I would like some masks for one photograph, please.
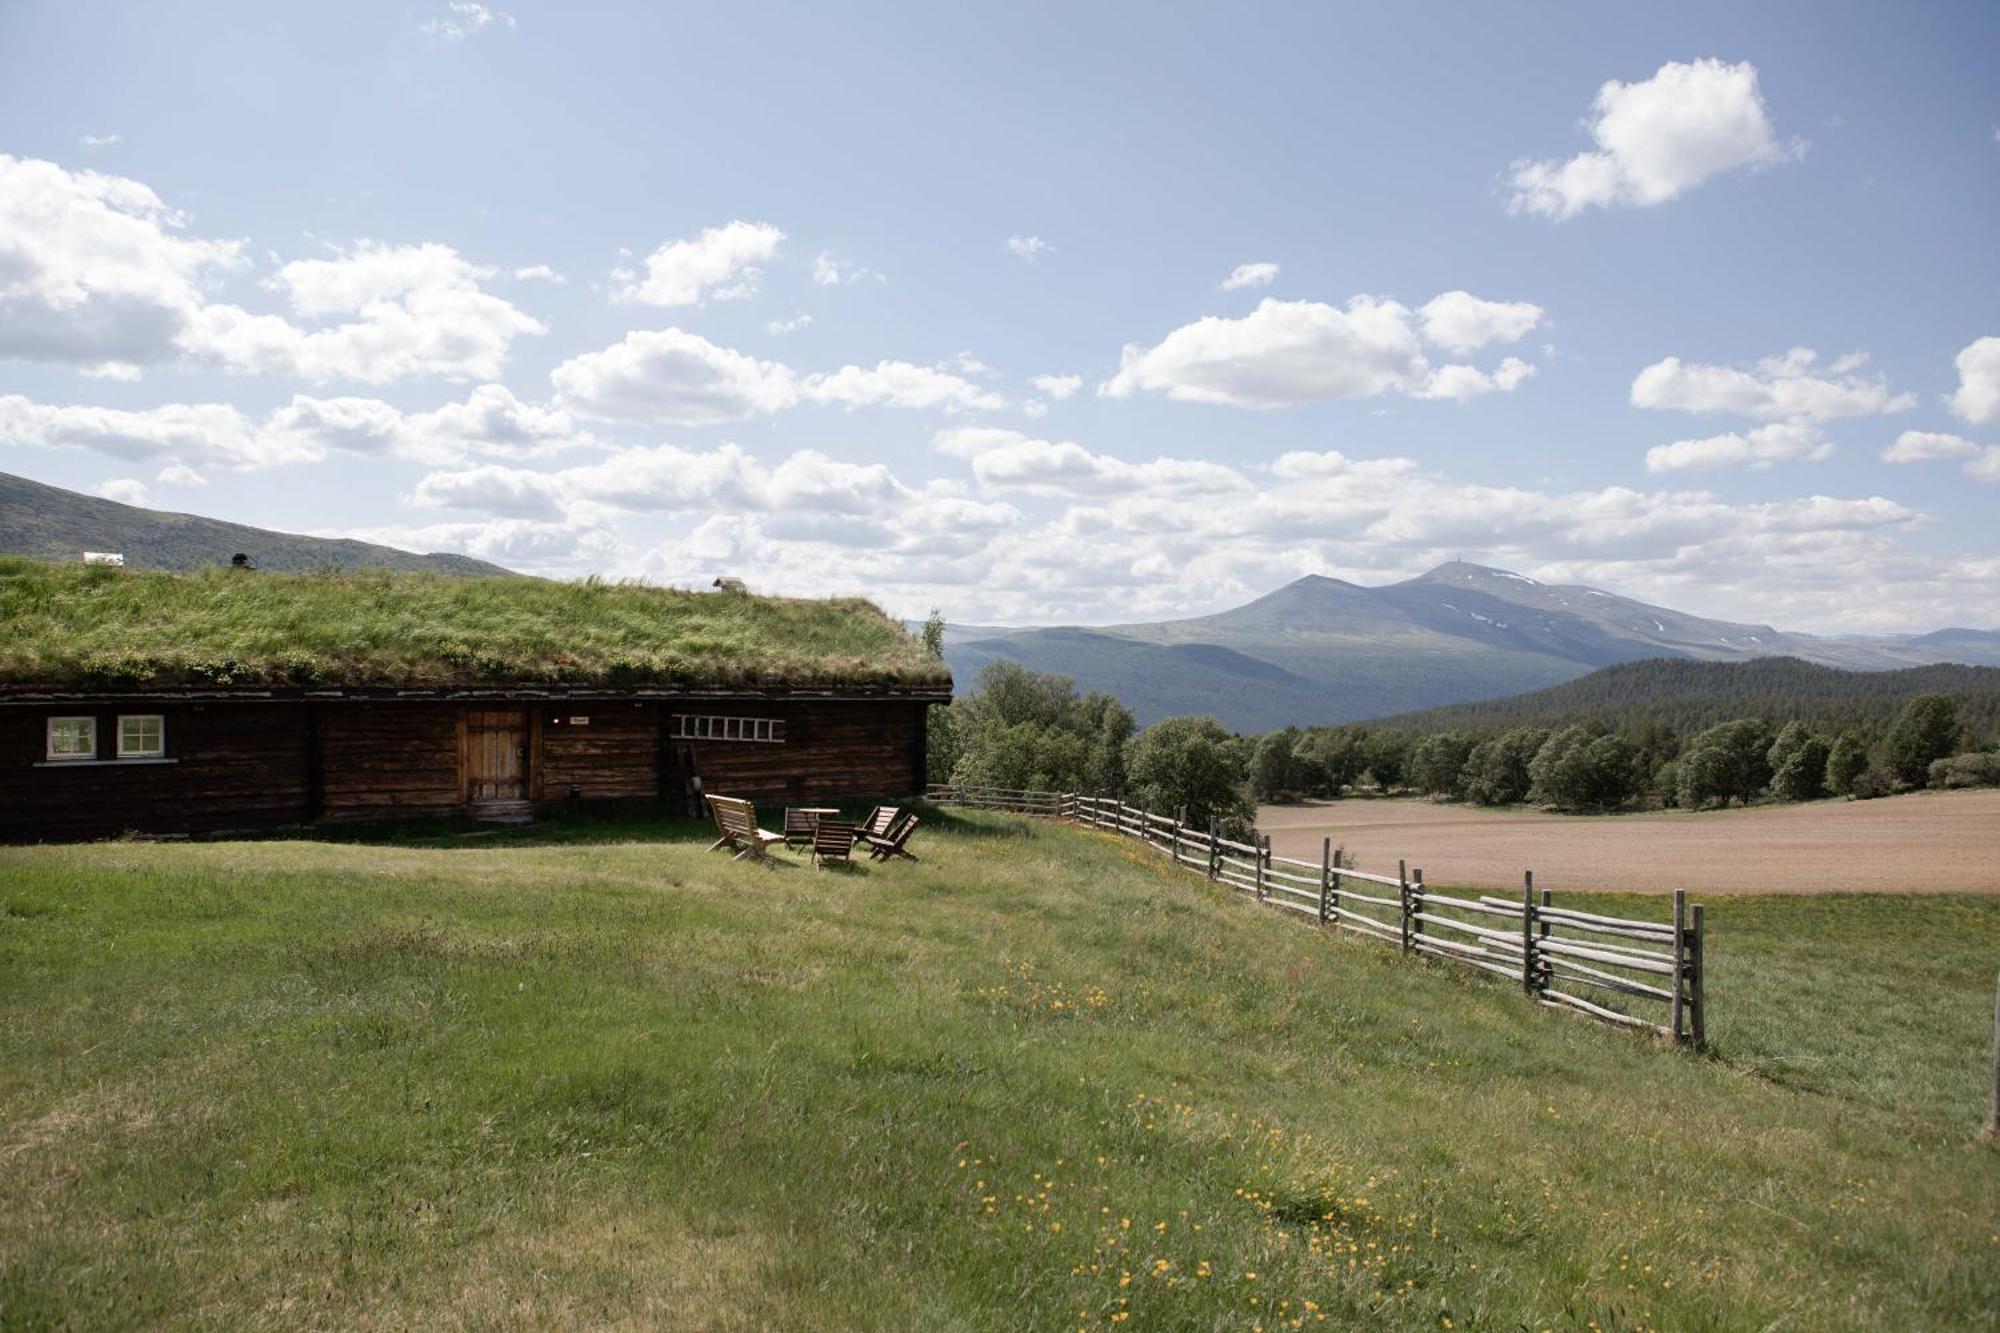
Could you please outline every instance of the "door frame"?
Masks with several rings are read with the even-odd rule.
[[[538,732],[539,711],[525,705],[503,703],[495,705],[468,704],[460,715],[460,773],[461,803],[470,806],[491,801],[534,800],[539,775]],[[479,798],[474,795],[477,778],[473,769],[477,749],[471,717],[473,712],[490,713],[513,712],[520,718],[520,795],[516,797],[497,797]]]

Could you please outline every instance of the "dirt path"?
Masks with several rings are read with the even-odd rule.
[[[1727,811],[1584,817],[1377,798],[1261,809],[1258,822],[1277,854],[1318,861],[1324,836],[1358,857],[1361,869],[1392,872],[1398,857],[1423,868],[1430,883],[1518,890],[1523,869],[1534,869],[1537,886],[1558,890],[1668,891],[1677,887],[1708,893],[2000,892],[2000,789],[1916,794],[1865,802],[1834,801]]]

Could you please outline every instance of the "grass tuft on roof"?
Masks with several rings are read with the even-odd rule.
[[[120,692],[167,686],[442,687],[486,685],[760,687],[948,687],[948,669],[926,655],[919,641],[870,602],[859,599],[813,600],[685,591],[598,580],[560,582],[523,578],[471,578],[377,571],[292,574],[215,570],[184,574],[58,564],[0,556],[0,687],[40,686]]]

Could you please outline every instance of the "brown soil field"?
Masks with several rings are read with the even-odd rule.
[[[1574,816],[1395,799],[1363,799],[1261,808],[1258,822],[1277,855],[1318,861],[1325,836],[1347,849],[1363,870],[1392,873],[1399,857],[1422,869],[1429,884],[1518,891],[1523,870],[1533,869],[1538,889],[1662,892],[1680,888],[1712,895],[1738,893],[2000,893],[2000,789],[1912,794],[1866,802],[1835,801],[1693,813],[1676,811],[1608,816]]]

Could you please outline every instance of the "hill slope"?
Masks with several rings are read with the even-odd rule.
[[[953,630],[947,637],[947,658],[967,685],[985,663],[1002,658],[1073,677],[1081,688],[1115,693],[1145,722],[1176,713],[1213,713],[1236,730],[1260,731],[1295,723],[1334,723],[1522,692],[1575,679],[1603,666],[1648,659],[1742,662],[1782,655],[1849,670],[1887,670],[1946,660],[2000,664],[2000,634],[1964,629],[1901,638],[1851,639],[1792,634],[1768,626],[1710,619],[1576,585],[1548,585],[1502,570],[1455,561],[1403,582],[1373,588],[1311,575],[1235,609],[1196,618],[1089,628]]]
[[[1507,697],[1463,703],[1382,718],[1381,725],[1427,732],[1450,730],[1495,731],[1522,726],[1552,727],[1595,719],[1615,728],[1660,722],[1685,733],[1744,716],[1805,721],[1827,727],[1885,725],[1908,698],[1927,693],[1944,693],[1957,701],[1961,719],[1976,740],[2000,733],[2000,667],[1941,664],[1874,672],[1841,670],[1789,658],[1769,658],[1745,662],[1650,660],[1612,666],[1556,686]]]
[[[82,494],[0,472],[0,553],[66,562],[76,562],[85,550],[123,553],[128,568],[183,571],[229,564],[234,553],[248,554],[259,569],[283,572],[306,572],[325,568],[376,569],[490,576],[513,573],[500,566],[463,555],[444,553],[420,554],[366,542],[290,534],[186,514],[157,511]]]

